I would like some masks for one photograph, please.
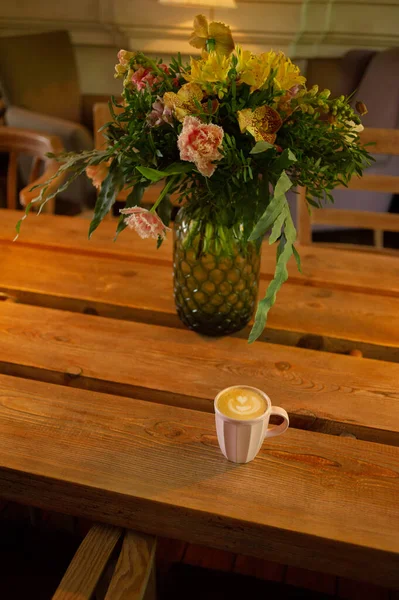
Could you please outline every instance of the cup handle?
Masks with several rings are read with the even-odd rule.
[[[288,429],[289,425],[289,417],[287,413],[284,409],[280,407],[272,406],[271,409],[270,415],[276,415],[281,417],[284,419],[281,424],[267,429],[265,433],[264,437],[272,437],[280,435]]]

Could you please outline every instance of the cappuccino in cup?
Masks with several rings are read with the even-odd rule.
[[[268,407],[267,403],[264,397],[254,389],[242,387],[233,387],[221,393],[218,398],[217,407],[219,411],[227,417],[240,420],[247,420],[259,417],[265,413]]]
[[[220,448],[224,456],[229,460],[236,463],[246,463],[254,459],[261,447],[265,438],[270,438],[284,433],[289,425],[289,418],[287,412],[282,408],[272,405],[269,396],[261,390],[250,386],[236,385],[225,389],[218,393],[214,402],[217,435]],[[269,420],[272,415],[278,416],[283,421],[279,424],[269,428]]]

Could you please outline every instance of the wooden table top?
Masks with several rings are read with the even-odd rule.
[[[90,243],[86,240],[88,223],[85,219],[48,216],[28,217],[18,243],[11,243],[17,212],[0,211],[0,295],[5,301],[0,303],[0,497],[214,547],[395,587],[399,585],[399,350],[399,259],[342,250],[302,248],[303,276],[293,273],[270,314],[270,326],[261,341],[249,346],[244,334],[218,339],[201,337],[183,328],[174,313],[171,282],[171,245],[169,241],[157,252],[154,246],[126,231],[116,243],[112,243],[113,222],[104,222]],[[273,402],[289,410],[292,426],[286,434],[265,444],[256,460],[246,466],[227,463],[217,447],[211,404],[217,390],[236,383],[257,385],[269,393]],[[263,251],[262,292],[273,271],[274,251],[267,247]],[[359,347],[369,358],[356,358],[343,353]],[[342,432],[354,434],[357,439],[336,436]],[[310,341],[323,351],[304,348]]]

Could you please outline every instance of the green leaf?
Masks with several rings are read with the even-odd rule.
[[[166,195],[168,195],[170,190],[173,185],[175,181],[175,177],[171,177],[166,183],[156,201],[151,209],[153,213],[161,203]]]
[[[193,165],[189,163],[174,163],[170,165],[163,171],[147,167],[137,166],[136,169],[145,177],[154,183],[159,181],[169,176],[174,175],[187,173],[193,169]]]
[[[298,271],[301,273],[302,273],[301,263],[301,259],[299,254],[295,247],[293,245],[293,251],[294,257],[296,261]]]
[[[287,204],[285,200],[286,205],[284,206],[281,212],[276,219],[273,225],[272,231],[268,240],[270,245],[276,242],[277,240],[280,236],[282,232],[282,228],[287,216]]]
[[[264,152],[272,148],[274,148],[273,144],[269,144],[271,143],[264,141],[260,141],[255,144],[255,146],[251,149],[250,154],[256,154]]]
[[[172,209],[172,205],[170,201],[170,197],[169,194],[165,194],[164,198],[162,200],[159,204],[156,212],[159,216],[166,227],[169,227],[170,223]]]
[[[283,170],[274,190],[274,195],[265,211],[258,221],[249,237],[249,241],[254,241],[264,235],[266,231],[270,229],[282,211],[286,204],[286,200],[285,193],[292,187],[292,183],[285,172]]]
[[[180,163],[173,163],[167,167],[164,171],[168,175],[184,174],[189,172],[192,171],[194,165],[193,164],[188,162],[182,163],[178,162]]]
[[[289,207],[288,202],[286,202],[287,213],[286,216],[284,232],[286,239],[293,244],[296,240],[297,233],[291,215]]]
[[[146,185],[139,182],[134,187],[127,197],[125,205],[125,208],[131,208],[140,205]],[[115,241],[118,235],[126,228],[126,224],[124,223],[125,215],[120,215],[114,240]]]
[[[139,166],[136,166],[136,169],[147,179],[155,183],[168,176],[169,174],[164,171],[160,171],[152,168]]]
[[[255,321],[248,339],[248,343],[253,343],[262,333],[266,324],[268,313],[275,302],[277,293],[283,284],[288,278],[287,264],[293,253],[293,248],[292,243],[286,241],[284,235],[280,241],[277,252],[277,262],[274,277],[267,289],[266,296],[259,302],[255,318]]]
[[[285,149],[278,157],[273,164],[273,170],[279,172],[288,168],[297,161],[296,157],[290,149]]]
[[[120,181],[120,174],[117,168],[112,168],[112,165],[107,175],[102,184],[101,189],[96,202],[94,210],[94,216],[89,227],[89,239],[98,226],[109,211],[114,203],[118,193],[123,186]]]

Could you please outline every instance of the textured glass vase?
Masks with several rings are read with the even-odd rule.
[[[243,227],[239,224],[231,228],[215,226],[200,219],[190,218],[185,209],[181,208],[176,218],[174,234],[174,294],[177,313],[184,324],[191,329],[205,335],[214,336],[227,335],[240,330],[246,326],[252,317],[257,303],[261,252],[261,243],[245,242],[243,238]]]

